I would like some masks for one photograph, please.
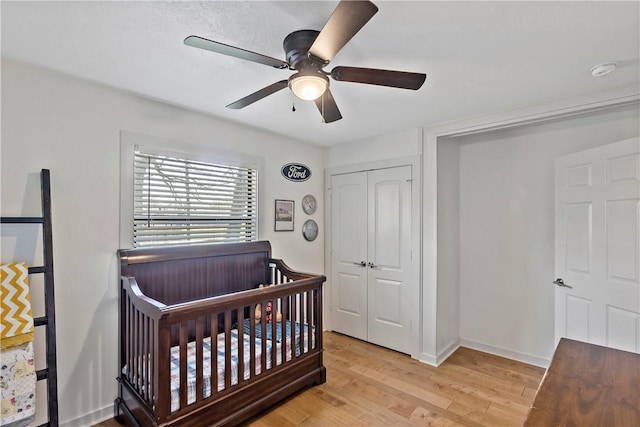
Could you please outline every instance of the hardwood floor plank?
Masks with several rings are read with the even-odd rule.
[[[455,401],[448,409],[448,410],[462,417],[467,420],[472,421],[480,425],[485,425],[483,422],[486,410],[478,411],[471,408],[465,407],[462,403]]]
[[[437,406],[445,409],[454,401],[446,397],[423,388],[403,381],[388,375],[381,374],[377,371],[373,369],[365,367],[358,366],[350,369],[353,371],[373,380],[384,384],[396,390],[413,396],[419,399],[430,403]]]
[[[465,426],[465,424],[460,424],[448,418],[442,418],[439,414],[435,413],[429,411],[424,408],[417,408],[411,415],[410,419],[415,423],[420,426],[437,427],[444,427]]]
[[[369,425],[383,425],[406,426],[414,426],[408,421],[408,417],[415,407],[394,396],[391,396],[380,391],[363,383],[354,380],[345,387],[339,388],[335,388],[328,384],[322,387],[332,393],[343,395],[353,413],[358,415],[359,419],[364,421],[368,420]]]
[[[521,426],[544,374],[543,369],[466,348],[460,348],[438,368],[424,364],[405,355],[336,333],[326,332],[324,336],[324,363],[327,369],[327,383],[300,392],[243,424],[248,427],[295,426],[383,426],[414,427],[429,426],[440,427],[463,426],[472,427]],[[118,425],[113,419],[97,425],[101,427],[113,427]]]
[[[544,373],[544,369],[531,367],[528,369],[524,369],[520,366],[510,362],[508,359],[497,356],[475,352],[471,353],[470,349],[462,348],[460,353],[456,352],[453,356],[451,362],[456,363],[459,361],[464,361],[464,365],[469,366],[474,366],[475,370],[485,373],[497,378],[501,378],[508,381],[516,381],[531,387],[537,387],[541,378],[541,372]]]

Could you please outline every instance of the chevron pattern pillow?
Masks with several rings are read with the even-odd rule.
[[[24,263],[10,263],[0,265],[0,276],[1,280],[0,295],[0,312],[1,316],[0,329],[0,348],[5,348],[32,341],[34,328],[28,281],[28,266]]]

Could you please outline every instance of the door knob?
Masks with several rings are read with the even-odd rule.
[[[369,262],[368,265],[371,268],[377,268],[378,266],[371,262]]]
[[[551,283],[553,283],[557,285],[557,286],[564,287],[572,289],[572,286],[565,284],[562,278],[557,278],[556,280]]]
[[[367,265],[365,261],[360,261],[362,262],[357,263],[359,262],[353,262],[354,265],[358,265],[363,267],[367,267],[365,266]]]

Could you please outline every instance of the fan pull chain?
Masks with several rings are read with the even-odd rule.
[[[325,94],[321,95],[321,109],[322,123],[326,123],[325,119],[324,104],[324,95]]]
[[[293,98],[292,103],[292,112],[295,112],[296,111],[295,104],[295,98],[296,98],[294,94],[293,93],[292,91]]]

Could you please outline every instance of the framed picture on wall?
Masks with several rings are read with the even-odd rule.
[[[294,200],[283,200],[275,199],[275,224],[274,231],[294,231]]]

